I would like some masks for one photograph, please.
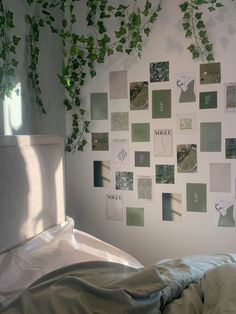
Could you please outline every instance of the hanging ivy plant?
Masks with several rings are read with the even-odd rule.
[[[38,67],[40,48],[39,50],[40,30],[44,27],[48,27],[51,31],[62,39],[64,59],[62,70],[58,77],[66,92],[64,103],[67,111],[71,112],[72,121],[71,134],[67,137],[66,151],[71,152],[83,149],[87,142],[85,134],[89,131],[89,122],[86,118],[86,113],[81,103],[81,89],[89,78],[96,76],[97,65],[105,62],[107,58],[115,53],[122,53],[131,54],[141,57],[143,42],[150,32],[152,24],[156,22],[164,0],[154,1],[146,0],[141,7],[138,0],[131,0],[128,5],[119,4],[115,5],[110,5],[108,0],[86,0],[87,12],[86,18],[87,28],[86,35],[80,32],[76,32],[77,12],[77,4],[80,0],[26,0],[29,5],[38,4],[41,9],[39,16],[26,16],[30,27],[29,39],[30,59],[28,74],[35,94],[35,99],[42,113],[46,114],[46,106],[43,104]],[[209,39],[203,16],[204,8],[207,7],[209,11],[214,11],[224,5],[219,0],[186,0],[179,5],[183,15],[183,27],[186,37],[194,41],[187,48],[192,55],[193,59],[200,58],[204,61],[214,61],[213,46]],[[14,28],[13,13],[4,9],[3,0],[0,0],[0,60],[1,64],[0,73],[0,100],[11,93],[13,86],[11,82],[14,75],[17,62],[15,58],[16,50],[20,38],[14,35],[10,35]],[[59,8],[64,16],[59,27],[55,22],[55,12]],[[110,25],[115,25],[113,31]]]
[[[44,113],[46,112],[41,97],[41,93],[37,68],[39,53],[38,45],[39,41],[39,29],[43,26],[49,26],[51,30],[62,38],[64,50],[64,62],[62,71],[58,76],[66,91],[66,96],[64,103],[67,110],[71,112],[72,116],[72,131],[67,140],[66,147],[66,151],[82,150],[86,144],[85,134],[89,131],[89,122],[85,117],[85,111],[81,105],[80,92],[87,79],[96,75],[96,68],[97,64],[102,63],[115,52],[128,54],[135,53],[140,57],[142,50],[142,45],[144,38],[148,36],[151,30],[151,26],[156,20],[161,9],[162,0],[158,2],[155,6],[147,0],[143,9],[139,8],[137,0],[132,0],[131,4],[127,5],[118,4],[117,6],[110,6],[107,0],[86,1],[88,12],[86,17],[87,25],[89,29],[89,35],[81,34],[73,31],[76,21],[75,4],[79,0],[60,0],[54,4],[50,4],[50,2],[45,0],[27,0],[29,5],[34,2],[40,4],[42,8],[41,17],[35,18],[27,17],[31,28],[29,39],[31,55],[31,62],[29,68],[29,73],[33,88],[36,95],[36,101]],[[61,27],[56,27],[54,23],[53,10],[59,7],[67,17],[63,19]],[[112,19],[118,27],[109,33],[109,21]]]
[[[213,45],[209,40],[207,31],[205,23],[203,19],[203,10],[201,10],[202,5],[207,6],[208,11],[212,12],[219,8],[223,6],[223,4],[217,0],[189,0],[180,4],[180,8],[183,13],[183,28],[185,33],[185,37],[193,39],[193,43],[187,47],[191,54],[193,59],[199,58],[203,61],[213,61],[214,59],[213,49]]]
[[[4,102],[3,101],[6,96],[10,97],[14,86],[12,83],[12,79],[15,75],[15,70],[17,66],[18,62],[15,57],[16,53],[16,48],[20,40],[20,38],[14,35],[12,35],[12,31],[15,27],[14,22],[14,18],[13,14],[10,10],[6,10],[2,0],[0,0],[0,102]]]

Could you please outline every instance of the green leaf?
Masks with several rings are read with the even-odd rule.
[[[205,26],[205,25],[203,21],[201,20],[200,19],[196,25],[198,29],[206,27]]]
[[[188,2],[185,2],[179,5],[179,7],[180,7],[182,12],[186,12],[186,11],[188,8]]]
[[[149,36],[150,32],[151,31],[149,27],[147,27],[144,29],[144,33],[147,35],[145,36]]]
[[[118,45],[116,48],[117,52],[123,52],[123,46],[122,45]]]
[[[199,52],[195,50],[195,51],[192,52],[192,56],[194,60],[195,59],[199,57],[200,56]]]
[[[208,51],[212,51],[213,45],[214,44],[207,44],[206,46],[205,44],[205,49]]]
[[[192,53],[195,49],[195,47],[192,43],[191,45],[186,48]]]
[[[96,76],[96,71],[95,70],[91,70],[90,73],[91,78],[92,77]]]
[[[112,55],[114,53],[113,49],[109,48],[108,47],[107,52],[108,56]]]
[[[185,37],[191,37],[192,36],[192,32],[191,29],[188,29],[185,34]]]
[[[210,52],[207,56],[207,61],[211,61],[215,60],[213,54],[211,53]]]
[[[14,67],[16,67],[18,64],[18,62],[14,59],[13,58],[11,62]]]
[[[196,19],[200,20],[202,16],[203,13],[201,12],[196,12],[195,15]]]
[[[190,23],[187,22],[182,24],[184,29],[184,30],[188,30],[190,27]]]
[[[199,35],[201,38],[205,37],[205,36],[207,32],[202,30],[200,32],[199,30]]]

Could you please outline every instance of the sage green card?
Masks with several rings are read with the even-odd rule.
[[[169,89],[167,90],[153,90],[152,93],[152,118],[171,118],[171,90]]]
[[[200,100],[200,104],[199,104],[200,109],[212,109],[217,108],[217,92],[215,91],[210,91],[208,92],[200,92],[199,98]]]
[[[95,151],[108,151],[109,149],[109,134],[107,133],[92,133],[92,150]]]
[[[134,123],[131,125],[132,129],[132,142],[149,142],[150,140],[150,124],[148,123]]]
[[[187,200],[186,204],[187,208],[187,211],[196,212],[206,212],[207,210],[207,199],[206,188],[206,184],[198,183],[187,183],[186,186],[186,190]]]
[[[90,96],[90,102],[91,116],[91,120],[104,120],[108,119],[108,98],[107,93],[91,93]]]
[[[144,226],[144,208],[134,207],[126,207],[126,222],[128,226]]]
[[[204,123],[200,123],[200,151],[203,152],[220,152],[221,150],[221,122],[202,122]]]
[[[203,64],[200,64],[200,84],[211,84],[220,83],[221,81],[221,67],[220,63],[207,63]]]

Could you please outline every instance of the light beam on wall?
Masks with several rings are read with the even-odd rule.
[[[4,102],[4,134],[7,135],[12,135],[16,133],[22,126],[22,105],[21,90],[21,86],[20,82],[18,83],[17,83],[13,91],[12,92],[11,97],[5,97]]]

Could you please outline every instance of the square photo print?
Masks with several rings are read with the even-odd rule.
[[[165,62],[156,62],[150,63],[150,82],[164,82],[169,81],[169,62],[167,61],[163,61]]]
[[[126,207],[126,222],[127,226],[144,226],[144,208],[136,207]]]
[[[200,84],[212,84],[221,83],[221,64],[219,63],[206,63],[204,64],[200,64]]]
[[[92,138],[92,151],[108,151],[109,149],[109,134],[106,132],[102,133],[93,133],[91,134]]]
[[[116,190],[133,190],[133,172],[129,172],[123,171],[124,172],[119,171],[117,172],[116,173]]]
[[[150,167],[150,152],[146,151],[135,151],[135,167]]]
[[[199,108],[202,109],[213,109],[217,108],[217,91],[211,91],[207,92],[200,92],[199,97]]]
[[[174,169],[174,165],[156,165],[156,183],[161,184],[174,184],[175,182]]]

